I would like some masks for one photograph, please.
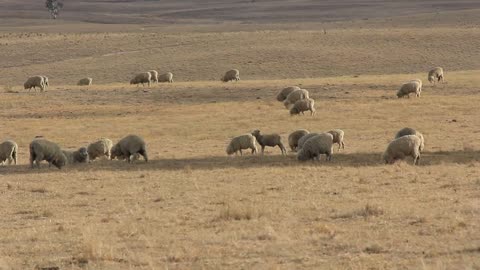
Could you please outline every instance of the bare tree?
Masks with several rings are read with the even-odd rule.
[[[49,10],[50,14],[53,19],[56,19],[59,14],[61,8],[63,8],[63,3],[56,0],[46,0],[45,4],[47,9]]]

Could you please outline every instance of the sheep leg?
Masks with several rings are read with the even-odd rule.
[[[148,157],[147,153],[145,149],[141,149],[138,153],[143,156],[144,159],[147,164],[148,161]]]
[[[264,153],[265,145],[262,145],[262,150],[261,154],[264,155]]]
[[[287,150],[286,149],[282,143],[280,143],[279,146],[281,150],[282,154],[282,155],[286,155]]]
[[[242,149],[239,150],[241,156],[243,156]]]
[[[36,158],[34,153],[31,153],[30,156],[30,165],[33,170],[34,167],[34,162],[35,158]]]

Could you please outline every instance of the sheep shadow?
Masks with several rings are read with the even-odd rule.
[[[98,171],[152,171],[203,170],[226,169],[230,168],[243,169],[268,167],[273,168],[312,166],[339,167],[370,167],[383,166],[384,163],[379,152],[367,153],[353,153],[335,152],[331,161],[325,161],[325,156],[322,156],[320,161],[314,161],[298,162],[294,154],[290,152],[287,156],[277,155],[212,156],[206,157],[178,158],[150,160],[147,164],[142,159],[130,164],[123,161],[113,160],[115,161],[106,160],[96,161],[89,164],[72,165],[59,170],[54,167],[50,168],[45,164],[39,169],[36,168],[32,169],[27,165],[9,166],[0,166],[0,175],[31,174],[32,172],[39,173],[65,172],[74,171],[78,172],[87,171],[91,172]],[[446,164],[467,164],[480,161],[480,151],[439,151],[435,152],[426,152],[422,153],[419,167]],[[405,162],[412,165],[412,158],[407,158]]]

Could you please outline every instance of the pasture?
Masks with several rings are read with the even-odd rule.
[[[442,11],[442,24],[436,28],[431,23],[439,18],[435,13],[397,17],[323,23],[315,22],[299,23],[298,29],[289,24],[274,23],[261,25],[221,24],[146,25],[125,20],[125,25],[99,25],[70,19],[58,25],[47,22],[37,24],[22,19],[0,20],[0,140],[13,139],[19,144],[19,165],[0,167],[0,269],[160,269],[478,269],[480,265],[480,110],[480,82],[478,18],[470,11]],[[54,168],[29,169],[28,145],[36,135],[42,135],[66,149],[76,149],[104,136],[115,141],[131,133],[141,135],[147,143],[150,161],[139,160],[131,164],[117,160],[97,160],[89,164]],[[338,128],[345,131],[346,150],[334,151],[332,162],[298,162],[292,152],[282,157],[279,149],[267,148],[265,155],[226,156],[225,148],[232,137],[259,129],[264,133],[280,133],[286,146],[288,133],[301,128],[317,132]],[[409,126],[424,133],[426,145],[418,166],[411,166],[411,159],[391,165],[382,164],[381,154],[398,129]],[[280,88],[296,84],[308,90],[316,102],[316,115],[292,116],[275,97]],[[175,73],[175,83],[138,87],[127,84],[132,75],[150,69]],[[422,78],[424,86],[421,98],[397,99],[395,95],[401,83],[414,78]],[[29,75],[48,74],[51,86],[43,93],[24,90],[22,84]],[[446,71],[444,84],[430,85],[425,77],[432,66],[443,66]],[[220,76],[229,68],[239,68],[242,81],[229,83],[219,82]],[[75,86],[77,80],[86,76],[94,77],[94,85],[86,87]]]

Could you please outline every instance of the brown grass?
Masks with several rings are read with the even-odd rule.
[[[1,48],[0,83],[13,91],[0,91],[0,139],[13,139],[19,144],[19,165],[0,167],[0,269],[28,269],[54,267],[65,269],[459,269],[479,268],[479,204],[480,178],[479,103],[478,29],[453,26],[430,28],[384,28],[378,25],[371,29],[355,30],[338,28],[328,32],[326,40],[320,30],[302,31],[280,29],[252,32],[222,31],[207,33],[188,32],[146,35],[126,32],[76,34],[72,32],[31,34],[27,39],[17,27],[0,39]],[[147,142],[150,162],[137,161],[133,164],[117,161],[99,160],[85,166],[70,166],[60,170],[43,165],[40,170],[28,168],[28,144],[38,134],[72,150],[104,136],[115,141],[129,133],[140,134]],[[247,154],[242,157],[226,157],[225,146],[232,137],[258,128],[266,133],[278,132],[286,143],[290,131],[301,128],[317,132],[337,128],[345,130],[347,149],[334,153],[332,162],[296,162],[294,152],[282,157],[279,149],[267,148],[265,156]],[[411,166],[411,159],[388,166],[382,163],[380,155],[397,130],[406,126],[417,128],[426,137],[426,149],[418,166]],[[274,97],[280,88],[296,84],[308,89],[316,101],[317,115],[292,117]],[[158,66],[178,73],[178,83],[156,85],[150,88],[133,87],[122,82],[135,71]],[[426,83],[421,98],[395,99],[395,93],[402,81],[419,77]],[[53,84],[46,93],[28,92],[21,87],[26,74],[48,73]],[[425,82],[428,66],[446,65],[446,83],[432,87]],[[221,84],[216,76],[230,66],[240,67],[243,80],[236,83]],[[87,88],[72,86],[79,78],[93,73],[97,84]],[[148,57],[134,51],[140,45],[154,50]],[[72,51],[54,49],[67,47]]]

